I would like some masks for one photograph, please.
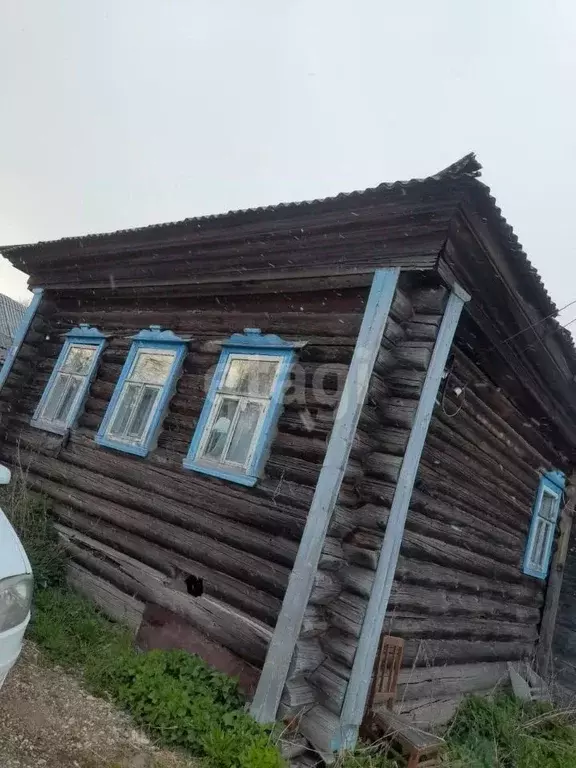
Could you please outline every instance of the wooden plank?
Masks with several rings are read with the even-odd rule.
[[[396,566],[401,548],[406,518],[422,452],[442,376],[462,309],[469,296],[456,285],[448,300],[426,377],[396,488],[373,587],[364,619],[353,668],[341,715],[342,730],[346,747],[354,748],[363,716],[383,623],[391,593]]]
[[[296,559],[284,598],[283,605],[250,711],[257,721],[267,723],[275,719],[282,692],[287,676],[295,644],[299,634],[306,607],[310,599],[314,578],[334,508],[336,504],[368,387],[370,376],[380,345],[394,296],[400,269],[395,268],[376,271],[336,418]]]
[[[72,562],[68,565],[67,574],[67,582],[78,592],[94,602],[108,617],[130,628],[135,635],[138,631],[145,607],[144,603],[120,590],[109,582],[97,576],[77,563]]]

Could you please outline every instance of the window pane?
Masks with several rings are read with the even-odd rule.
[[[84,378],[74,376],[70,376],[68,379],[68,386],[65,394],[61,401],[54,417],[54,421],[59,422],[66,422],[68,418],[70,411],[75,403],[76,397],[81,387]]]
[[[49,394],[46,404],[41,415],[41,418],[47,421],[53,421],[57,410],[59,409],[59,404],[65,393],[70,376],[63,374],[58,374]]]
[[[547,548],[548,536],[552,526],[544,520],[539,519],[537,525],[536,533],[533,541],[531,562],[533,566],[539,569],[543,569]]]
[[[140,385],[134,384],[127,384],[123,389],[118,403],[112,423],[109,429],[109,434],[119,437],[123,436],[130,420],[131,415],[134,408],[141,389]]]
[[[556,498],[552,494],[544,490],[543,493],[540,508],[538,514],[545,519],[550,521],[554,521],[556,509],[555,510]]]
[[[136,361],[129,378],[132,381],[162,385],[167,379],[171,369],[175,356],[175,352],[165,353],[139,352]]]
[[[262,408],[261,403],[255,402],[247,402],[240,415],[237,421],[233,436],[225,460],[243,465],[246,463],[252,442],[259,420]]]
[[[210,458],[217,459],[221,457],[236,410],[238,406],[238,401],[230,398],[222,398],[210,434],[203,451],[203,455]]]
[[[138,404],[127,435],[137,441],[144,437],[144,433],[150,414],[153,409],[160,391],[158,387],[145,386],[142,395]]]
[[[62,371],[84,375],[88,373],[90,366],[96,352],[96,348],[84,345],[80,346],[72,346],[69,351],[62,367]]]
[[[225,378],[223,389],[240,394],[248,394],[262,396],[270,396],[273,383],[279,363],[275,361],[269,361],[242,359],[232,359]]]

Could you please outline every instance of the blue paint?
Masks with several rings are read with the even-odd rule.
[[[375,577],[365,613],[340,716],[340,746],[351,749],[355,747],[360,725],[363,718],[384,620],[387,612],[411,498],[420,461],[440,384],[464,303],[471,297],[459,286],[455,286],[451,293],[442,320],[422,390],[394,492],[385,534],[379,555]]]
[[[101,446],[111,448],[137,456],[144,457],[155,447],[156,441],[170,401],[175,391],[178,376],[187,353],[187,344],[189,340],[179,337],[169,330],[162,331],[160,326],[152,326],[148,329],[144,329],[132,338],[133,342],[99,430],[94,441]],[[115,440],[106,434],[138,353],[142,349],[174,350],[175,356],[170,371],[156,404],[154,414],[143,440],[136,444]]]
[[[553,470],[542,475],[532,511],[532,520],[525,552],[523,567],[524,574],[543,580],[547,579],[555,536],[553,535],[548,536],[544,557],[541,570],[534,568],[531,564],[531,554],[537,532],[540,516],[539,512],[542,504],[544,491],[550,492],[555,498],[553,509],[554,513],[552,522],[555,529],[559,514],[566,481],[565,475],[560,470]]]
[[[300,633],[305,612],[310,599],[319,562],[330,522],[338,497],[367,392],[374,364],[378,354],[400,272],[399,268],[376,269],[353,355],[340,400],[318,480],[288,585],[250,711],[253,717],[262,724],[275,721],[296,644]]]
[[[95,376],[100,356],[106,343],[107,337],[96,328],[82,324],[78,327],[74,328],[65,334],[66,340],[32,419],[30,423],[33,427],[58,434],[64,435],[75,425],[79,415],[83,409],[89,392],[90,386]],[[42,420],[40,416],[50,396],[60,371],[65,362],[69,352],[72,346],[87,346],[96,350],[87,372],[83,377],[83,382],[78,395],[75,406],[70,410],[64,423],[60,422],[56,423]]]
[[[285,388],[294,359],[294,348],[303,344],[286,341],[275,335],[262,335],[260,329],[246,328],[243,334],[234,334],[222,344],[223,348],[196,428],[186,457],[183,461],[184,468],[236,483],[249,486],[255,485],[260,476],[267,457],[275,426],[279,418],[283,404]],[[197,458],[206,428],[209,422],[219,389],[229,360],[235,354],[280,358],[280,365],[269,405],[261,427],[259,437],[248,466],[245,471],[237,471],[226,465],[220,466]]]
[[[1,391],[12,369],[14,363],[42,300],[43,291],[40,287],[33,290],[33,297],[31,302],[24,312],[10,348],[0,371],[0,391]]]

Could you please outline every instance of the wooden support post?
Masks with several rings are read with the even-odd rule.
[[[308,604],[326,535],[338,497],[375,362],[380,346],[395,292],[400,270],[396,268],[376,270],[361,326],[336,415],[334,424],[294,565],[250,712],[258,722],[265,723],[274,721],[287,677],[296,642],[299,636],[306,608]]]
[[[543,611],[536,657],[539,675],[546,680],[548,676],[552,652],[552,647],[555,630],[562,584],[570,540],[576,495],[576,472],[569,479],[568,500],[561,513],[559,528],[559,535],[555,552],[552,559]]]
[[[39,288],[35,288],[33,292],[33,297],[31,302],[24,312],[10,348],[3,365],[0,370],[0,391],[1,391],[12,369],[14,363],[30,327],[41,302],[43,293],[43,289]]]
[[[373,585],[363,622],[351,674],[340,717],[340,743],[334,743],[335,750],[355,747],[365,708],[384,620],[386,615],[404,532],[406,519],[417,473],[439,387],[463,306],[470,297],[457,283],[453,288],[446,307],[428,369],[396,485]]]

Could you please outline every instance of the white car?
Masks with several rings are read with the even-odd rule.
[[[4,682],[8,673],[16,661],[21,651],[24,634],[30,619],[30,610],[32,598],[33,581],[31,565],[22,545],[12,526],[0,508],[0,688]],[[0,464],[0,484],[10,483],[11,472]]]

